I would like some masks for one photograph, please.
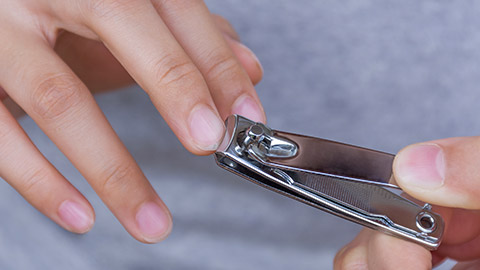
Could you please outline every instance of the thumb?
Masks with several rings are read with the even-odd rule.
[[[480,137],[460,137],[439,140],[411,145],[401,150],[395,158],[393,167],[395,180],[400,187],[406,192],[416,198],[433,204],[450,207],[456,207],[470,209],[480,209]]]

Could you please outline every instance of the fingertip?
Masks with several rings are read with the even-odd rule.
[[[369,266],[374,267],[373,269],[432,269],[432,260],[431,253],[424,248],[414,243],[402,239],[396,238],[380,232],[374,232],[369,240],[368,247],[368,259],[367,259]]]
[[[441,206],[453,207],[471,209],[477,209],[480,204],[480,198],[477,193],[478,187],[477,175],[480,171],[478,165],[478,143],[470,137],[462,138],[451,138],[416,144],[407,147],[401,150],[395,158],[393,166],[394,176],[396,183],[406,192],[417,199],[433,204]]]
[[[246,70],[253,84],[256,85],[262,80],[264,72],[264,69],[259,59],[255,53],[245,45],[239,42],[237,42],[237,46],[241,47],[241,52],[238,53],[237,57],[239,57],[239,60],[242,65]]]
[[[89,204],[81,203],[77,201],[71,200],[64,200],[60,205],[58,209],[58,215],[63,224],[62,225],[64,228],[74,233],[83,234],[91,230],[94,224],[95,220],[95,214],[93,210]]]
[[[403,190],[416,199],[434,204],[445,206],[445,198],[453,198],[445,186],[446,162],[444,150],[440,145],[433,143],[421,143],[408,146],[401,150],[395,157],[393,164],[394,180]],[[450,200],[447,204],[453,203]]]
[[[337,253],[334,259],[334,269],[338,270],[345,269],[345,270],[352,269],[368,269],[367,254],[367,246],[368,240],[372,231],[368,229],[363,229],[356,237],[356,238],[341,249]]]
[[[141,205],[135,216],[136,223],[139,230],[142,235],[142,239],[140,239],[142,242],[151,244],[156,243],[162,241],[168,237],[172,229],[173,222],[172,221],[171,215],[167,208],[162,206],[155,202],[146,202]]]
[[[224,34],[225,39],[240,63],[247,73],[251,81],[254,85],[258,84],[263,78],[264,70],[262,65],[255,53],[246,46],[238,41],[233,39],[229,36]]]
[[[334,259],[334,270],[340,270],[357,269],[359,270],[368,269],[367,256],[365,246],[361,245],[356,246],[352,246],[348,245],[341,249],[337,254]]]
[[[249,94],[245,94],[237,98],[237,100],[233,103],[232,108],[232,114],[236,114],[241,115],[253,121],[257,122],[266,123],[266,117],[263,109],[260,104],[253,99]]]
[[[445,160],[442,148],[438,144],[418,144],[407,147],[400,151],[395,158],[394,165],[395,179],[400,186],[409,188],[410,189],[415,188],[431,190],[440,188],[444,184],[445,178]]]
[[[222,16],[221,16],[217,14],[212,14],[215,24],[217,25],[223,34],[237,41],[240,41],[240,38],[238,34],[233,27],[229,21]]]

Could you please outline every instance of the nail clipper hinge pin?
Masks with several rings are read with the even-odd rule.
[[[298,150],[298,146],[294,143],[288,140],[274,136],[273,131],[261,123],[257,123],[252,125],[248,128],[243,136],[240,136],[240,140],[239,144],[241,147],[241,151],[253,154],[255,158],[259,158],[264,159],[268,157],[279,158],[290,158],[296,155]]]

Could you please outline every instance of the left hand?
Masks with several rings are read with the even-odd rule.
[[[184,146],[194,154],[202,155],[211,154],[223,135],[224,126],[222,120],[232,113],[242,114],[258,121],[265,121],[265,116],[253,85],[261,79],[262,71],[259,61],[252,52],[238,41],[238,37],[226,20],[211,14],[203,1],[170,1],[40,0],[6,0],[0,12],[1,27],[0,96],[0,151],[4,157],[0,163],[0,178],[10,184],[34,207],[65,229],[77,233],[86,233],[93,225],[95,217],[91,204],[41,154],[12,116],[23,113],[16,104],[20,105],[75,166],[130,234],[139,241],[153,243],[163,240],[168,234],[172,226],[170,213],[114,131],[90,94],[127,85],[136,80],[149,95],[152,101]]]

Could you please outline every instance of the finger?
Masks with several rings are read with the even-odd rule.
[[[435,211],[443,217],[445,221],[445,229],[442,243],[438,249],[432,253],[439,257],[448,257],[457,260],[468,260],[476,258],[480,256],[480,228],[478,225],[480,222],[480,211],[468,210],[463,209],[441,208],[436,207]]]
[[[263,69],[258,59],[252,51],[244,45],[228,36],[225,36],[225,40],[235,55],[239,62],[247,73],[251,81],[254,85],[258,84],[261,80],[263,76]]]
[[[241,43],[238,34],[228,20],[221,16],[214,14],[212,14],[215,23],[224,35],[226,41],[240,63],[247,73],[251,80],[254,85],[258,84],[261,80],[263,76],[263,68],[261,65],[259,60],[253,52],[247,47]]]
[[[33,144],[25,133],[13,117],[4,106],[0,102],[0,153],[3,158],[0,162],[0,177],[5,180],[14,188],[33,206],[45,215],[67,230],[78,233],[84,233],[90,230],[94,222],[94,213],[92,208],[86,199],[46,160]],[[28,162],[24,161],[28,158]]]
[[[25,113],[22,108],[17,105],[11,98],[7,97],[2,102],[3,104],[14,118],[18,118],[24,115],[25,115]]]
[[[1,86],[0,89],[0,100],[3,100],[7,98],[8,96],[7,94]]]
[[[9,58],[1,59],[0,82],[7,90],[9,95],[24,109],[70,160],[88,181],[101,198],[123,225],[127,231],[140,241],[149,242],[159,241],[168,235],[171,227],[171,219],[167,209],[144,176],[140,169],[119,139],[98,107],[89,91],[42,38],[29,35],[31,38],[15,41],[15,49],[20,51],[15,59]],[[2,52],[0,56],[9,55]]]
[[[480,211],[467,209],[443,207],[434,205],[432,211],[438,214],[443,218],[444,224],[444,229],[441,246],[450,245],[460,245],[471,241],[480,235],[480,218]],[[406,198],[411,200],[419,204],[419,201],[406,194]]]
[[[480,241],[478,241],[480,233],[480,228],[478,225],[480,222],[480,211],[452,208],[439,207],[435,206],[433,210],[434,211],[442,216],[445,223],[445,227],[443,235],[442,243],[438,249],[432,252],[432,261],[433,265],[439,264],[443,260],[448,257],[458,260],[465,260],[474,258],[480,256]]]
[[[402,189],[414,197],[421,200],[438,205],[471,209],[480,209],[480,177],[480,166],[477,165],[480,161],[480,137],[464,137],[460,138],[451,138],[413,145],[402,150],[396,157],[394,163],[394,168],[395,178],[397,182]]]
[[[220,141],[223,136],[224,128],[223,122],[218,113],[207,86],[200,72],[175,39],[154,8],[150,1],[100,1],[101,5],[96,5],[87,9],[87,24],[100,36],[110,50],[133,77],[149,95],[154,104],[185,147],[195,154],[208,154],[217,148]]]
[[[462,244],[470,241],[476,238],[480,233],[480,226],[477,225],[480,224],[480,211],[474,210],[470,210],[462,209],[454,208],[456,209],[448,208],[440,209],[437,207],[433,210],[440,214],[444,218],[445,224],[445,229],[443,238],[442,245],[453,245]]]
[[[226,42],[223,35],[216,26],[213,18],[203,1],[167,1],[153,0],[154,3],[160,15],[166,23],[171,31],[201,72],[207,83],[221,116],[224,118],[233,113],[242,115],[256,121],[265,122],[265,116],[264,112],[249,76],[245,71]],[[250,51],[250,58],[254,55]]]
[[[348,244],[339,251],[336,255],[334,259],[334,270],[341,270],[356,269],[360,270],[364,269],[368,269],[367,252],[367,246],[368,238],[372,232],[366,230],[362,230],[353,241]]]
[[[232,39],[236,41],[240,42],[240,38],[238,34],[228,20],[221,16],[216,14],[212,14],[213,18],[214,21],[217,26],[224,34],[228,36]]]
[[[93,40],[84,38],[66,31],[57,38],[55,45],[55,50],[59,56],[63,59],[87,87],[91,91],[95,93],[127,86],[135,82],[117,60],[100,41]]]
[[[435,267],[439,265],[444,262],[447,258],[447,257],[441,255],[436,253],[437,252],[435,252],[430,253],[432,254],[432,266]]]
[[[385,234],[368,229],[365,229],[357,236],[358,237],[339,252],[335,259],[335,269],[367,269],[371,270],[380,269],[431,269],[431,255],[429,251],[413,243],[389,236]]]
[[[480,257],[480,236],[477,235],[477,237],[465,243],[459,244],[450,245],[446,244],[442,244],[436,252],[438,254],[447,257],[451,258],[458,261],[472,260]]]
[[[368,261],[369,269],[432,269],[432,260],[431,253],[424,248],[414,243],[397,238],[378,232],[373,232],[368,243]]]
[[[66,31],[63,31],[57,39],[55,45],[55,52],[62,58],[89,89],[92,93],[97,93],[124,87],[134,83],[133,79],[118,61],[100,41],[88,39]],[[255,57],[251,51],[241,43],[228,39],[227,42],[246,71],[251,79],[252,83],[256,84],[262,79],[263,71],[259,65],[253,57]],[[0,100],[7,96],[0,87]]]

